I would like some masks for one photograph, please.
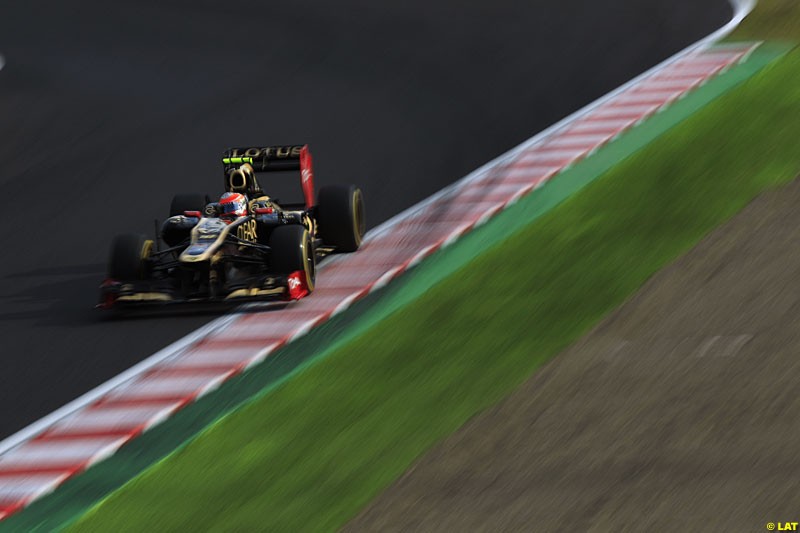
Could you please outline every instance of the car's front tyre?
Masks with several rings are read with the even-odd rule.
[[[269,240],[270,252],[270,271],[280,275],[287,275],[300,271],[305,273],[306,283],[309,292],[313,291],[315,283],[316,271],[316,263],[311,236],[306,228],[300,225],[290,224],[277,227],[273,230]]]
[[[153,241],[146,239],[143,235],[135,234],[124,234],[116,237],[113,241],[109,258],[108,271],[109,278],[122,281],[129,281],[145,279],[147,275],[147,261],[152,253]]]

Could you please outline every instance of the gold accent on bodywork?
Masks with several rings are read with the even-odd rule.
[[[210,260],[224,242],[231,230],[248,220],[250,217],[242,217],[233,221],[222,229],[213,243],[200,255],[188,255],[185,250],[180,254],[179,259],[181,262],[196,263]],[[204,218],[193,227],[191,234],[191,242],[187,249],[197,243],[197,234]]]
[[[237,238],[249,242],[257,242],[258,239],[257,234],[257,223],[255,219],[250,219],[243,223],[238,226],[236,234]]]
[[[119,296],[116,300],[119,301],[172,301],[173,298],[167,294],[161,293],[152,292],[150,293],[135,293],[137,294]]]
[[[272,202],[270,197],[266,195],[262,195],[255,198],[249,202],[248,208],[250,213],[254,213],[256,208],[260,207],[264,204],[268,204],[274,208],[276,208],[276,204]]]
[[[144,260],[150,257],[154,245],[154,241],[149,239],[145,240],[141,253],[141,259]]]
[[[230,191],[234,191],[243,192],[247,190],[251,182],[253,182],[254,176],[254,168],[248,163],[244,163],[238,168],[231,171],[228,176],[228,184]]]
[[[263,157],[268,159],[277,158],[275,159],[295,158],[299,158],[303,145],[281,145],[279,146],[256,147],[240,148],[235,148],[230,150],[229,157],[248,157],[256,159]],[[241,148],[245,150],[243,154],[238,153]]]
[[[276,288],[269,289],[249,288],[245,288],[232,291],[225,299],[231,299],[245,297],[251,297],[272,295],[281,294],[287,290],[283,287]]]

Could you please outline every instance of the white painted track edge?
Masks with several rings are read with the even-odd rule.
[[[0,442],[0,456],[39,434],[56,422],[98,400],[110,391],[135,378],[155,366],[179,355],[192,344],[214,331],[223,327],[236,318],[236,315],[227,315],[209,323],[157,352],[146,359],[53,412]]]

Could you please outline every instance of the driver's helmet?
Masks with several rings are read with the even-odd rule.
[[[220,216],[225,217],[234,217],[245,216],[247,213],[247,201],[244,195],[240,193],[230,192],[226,192],[221,197],[219,202],[220,212]]]

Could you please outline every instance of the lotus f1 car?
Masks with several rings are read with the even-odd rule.
[[[360,247],[365,227],[362,193],[355,185],[322,187],[315,202],[311,156],[307,145],[231,148],[224,153],[225,193],[218,202],[212,202],[206,195],[190,194],[176,195],[172,201],[169,215],[152,240],[138,234],[126,234],[116,237],[112,244],[108,268],[108,277],[101,286],[100,308],[117,308],[140,304],[210,301],[235,301],[266,298],[287,300],[303,298],[314,290],[317,260],[332,252],[354,252]],[[279,200],[266,196],[255,175],[273,171],[299,171],[304,203],[278,205]]]

